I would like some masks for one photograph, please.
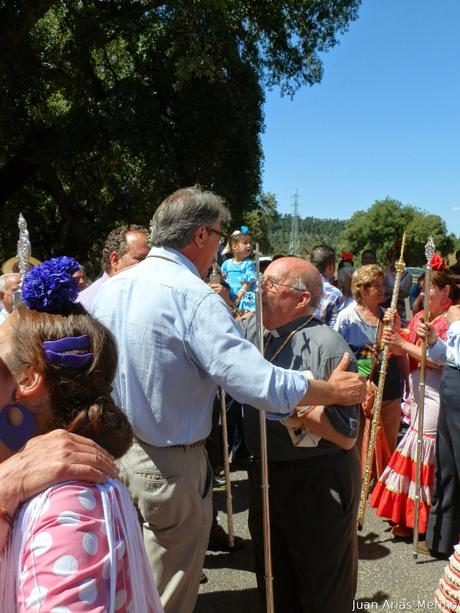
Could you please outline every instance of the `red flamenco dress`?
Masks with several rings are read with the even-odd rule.
[[[410,358],[410,385],[412,396],[410,426],[391,457],[388,465],[380,477],[371,495],[371,507],[376,508],[377,515],[389,519],[400,527],[414,528],[417,431],[418,408],[417,404],[420,372],[419,363]],[[428,516],[432,502],[432,495],[434,480],[435,448],[438,416],[439,412],[439,389],[442,367],[430,368],[427,363],[426,374],[423,433],[419,520],[419,533],[426,533]],[[447,334],[448,324],[445,313],[431,322],[439,337],[445,341]],[[415,330],[417,321],[424,315],[421,310],[410,322],[407,330],[401,332],[409,342],[418,344]]]

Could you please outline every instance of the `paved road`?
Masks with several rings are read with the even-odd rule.
[[[411,545],[401,540],[395,540],[389,531],[389,524],[376,517],[373,511],[369,509],[364,528],[359,537],[360,556],[358,586],[354,610],[411,611],[434,611],[433,592],[446,562],[419,555],[418,564],[413,560]],[[247,526],[247,481],[245,472],[233,472],[232,476],[236,533],[246,539],[246,549],[232,553],[208,553],[205,560],[205,572],[209,579],[207,584],[201,586],[195,613],[258,613],[260,609],[257,595],[251,548]],[[214,490],[221,523],[226,527],[225,502],[225,492],[223,488]]]

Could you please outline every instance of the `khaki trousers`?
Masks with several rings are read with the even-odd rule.
[[[194,447],[156,447],[137,441],[119,462],[121,480],[127,487],[138,511],[147,552],[164,609],[166,613],[191,613],[195,606],[203,564],[208,542],[212,518],[212,473],[204,446]]]

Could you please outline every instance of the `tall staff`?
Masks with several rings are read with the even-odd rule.
[[[232,496],[230,470],[230,466],[228,448],[228,432],[227,419],[226,396],[225,390],[221,386],[220,391],[221,422],[222,432],[223,458],[226,494],[226,499],[227,519],[229,547],[232,549],[234,546],[234,534],[233,513]],[[216,264],[214,264],[209,279],[209,283],[221,284],[221,279]]]
[[[261,476],[262,503],[263,521],[264,553],[264,573],[266,593],[266,609],[267,613],[274,613],[273,584],[271,548],[269,496],[267,438],[265,411],[261,410],[259,414],[260,440]],[[256,313],[257,345],[260,352],[264,354],[263,325],[260,262],[260,257],[259,244],[256,243],[254,252],[256,265],[256,275],[257,279],[255,291],[256,305]]]
[[[232,496],[230,470],[228,447],[227,409],[226,404],[226,395],[225,391],[222,387],[220,390],[221,414],[222,440],[223,440],[223,450],[224,472],[225,476],[226,498],[227,520],[229,546],[232,550],[234,546],[234,534],[233,513]]]
[[[13,300],[14,307],[18,306],[21,302],[21,292],[22,282],[26,273],[27,273],[29,266],[29,261],[31,253],[31,246],[29,238],[29,234],[26,221],[21,212],[18,219],[19,237],[17,244],[17,253],[20,281],[20,285],[18,289],[14,291]]]
[[[427,335],[423,339],[420,366],[419,391],[418,399],[417,430],[416,463],[416,474],[414,502],[415,502],[413,537],[413,556],[416,560],[418,556],[417,551],[419,533],[418,528],[419,520],[420,500],[421,462],[423,439],[424,409],[425,401],[426,362],[427,344]],[[435,252],[435,245],[431,236],[430,236],[425,246],[425,254],[427,262],[425,270],[424,283],[424,314],[423,319],[426,324],[429,320],[429,303],[431,279],[431,260]]]
[[[377,390],[374,402],[370,434],[362,485],[360,500],[358,511],[358,530],[362,530],[364,522],[366,505],[369,492],[370,482],[375,451],[375,445],[377,430],[379,424],[381,407],[383,398],[383,394],[389,359],[390,345],[385,344],[383,352],[382,360]],[[401,277],[404,271],[405,265],[403,258],[406,238],[405,232],[402,238],[400,257],[395,266],[396,272],[390,308],[394,310],[397,306]]]

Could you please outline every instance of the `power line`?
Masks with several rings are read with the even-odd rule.
[[[300,255],[299,226],[299,194],[297,188],[295,193],[292,197],[294,198],[293,209],[294,207],[294,213],[292,219],[289,247],[289,255],[301,256]]]

